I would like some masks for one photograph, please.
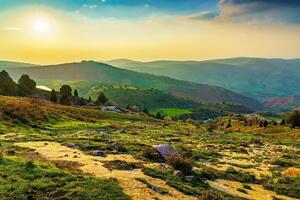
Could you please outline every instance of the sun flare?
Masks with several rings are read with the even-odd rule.
[[[43,19],[36,19],[33,23],[33,28],[36,33],[43,34],[47,34],[51,31],[51,27],[49,22],[47,20]]]

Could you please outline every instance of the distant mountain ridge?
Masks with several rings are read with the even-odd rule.
[[[159,76],[131,71],[130,70],[117,68],[107,64],[90,61],[84,61],[77,63],[71,63],[65,64],[44,66],[24,67],[13,68],[7,67],[6,69],[12,77],[16,78],[24,73],[29,75],[36,80],[64,80],[66,81],[79,80],[98,81],[102,83],[130,85],[148,89],[153,88],[168,92],[173,95],[179,97],[195,101],[196,102],[210,102],[215,103],[224,101],[246,106],[252,109],[262,108],[262,106],[259,102],[252,99],[217,86],[212,86],[184,81],[177,80],[163,76]]]
[[[184,80],[199,83],[219,86],[250,97],[262,100],[275,97],[288,96],[300,93],[300,59],[275,59],[255,58],[239,57],[241,58],[220,59],[216,60],[198,61],[162,61],[142,62],[126,60],[113,60],[106,62],[115,66],[135,71],[167,76],[181,80]]]

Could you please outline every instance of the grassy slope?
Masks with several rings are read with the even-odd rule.
[[[300,88],[299,84],[300,78],[300,64],[299,60],[268,59],[254,58],[234,58],[230,59],[202,61],[197,62],[193,61],[169,61],[141,62],[116,60],[108,62],[116,66],[142,72],[146,72],[154,74],[168,76],[179,79],[208,84],[221,86],[228,89],[253,97],[262,98],[291,95],[299,92]]]
[[[8,141],[0,143],[5,155],[5,162],[0,165],[0,180],[6,176],[5,185],[0,186],[0,195],[29,195],[25,192],[29,190],[35,195],[50,195],[61,194],[71,197],[75,194],[90,195],[99,193],[100,200],[104,191],[109,195],[119,195],[120,199],[126,199],[112,180],[91,179],[87,177],[81,178],[76,175],[62,171],[48,164],[41,164],[35,161],[35,167],[31,168],[32,164],[26,164],[24,160],[16,157],[26,157],[31,153],[12,146],[13,142],[40,141],[55,141],[62,144],[75,143],[77,148],[87,153],[98,149],[109,154],[116,150],[120,153],[130,154],[140,159],[153,161],[149,154],[149,149],[154,145],[165,143],[169,143],[177,149],[196,159],[211,159],[217,163],[224,148],[235,152],[240,149],[252,144],[253,138],[267,144],[282,144],[300,147],[299,129],[292,130],[287,126],[271,125],[266,128],[260,128],[257,124],[245,127],[242,121],[231,119],[232,126],[228,129],[224,128],[229,118],[221,118],[217,120],[215,130],[209,132],[206,125],[197,126],[193,124],[179,122],[168,122],[149,119],[145,117],[133,115],[115,114],[75,107],[69,107],[50,104],[46,102],[33,101],[25,98],[20,99],[5,97],[0,97],[0,111],[2,118],[0,124],[7,128],[6,131],[15,132],[9,126],[15,126],[17,132],[27,137],[13,137]],[[201,195],[211,190],[217,195],[214,190],[210,189],[201,180],[219,178],[230,178],[234,180],[241,180],[250,176],[244,173],[228,172],[220,174],[199,164],[201,172],[193,174],[197,179],[191,182],[172,175],[173,170],[169,169],[161,171],[150,171],[146,169],[145,173],[167,180],[169,185],[188,194],[197,194]],[[299,179],[294,179],[278,183],[273,182],[278,176],[267,178],[268,187],[286,195],[297,195],[297,188],[290,187],[291,181],[299,184]],[[286,165],[299,166],[299,151],[286,151],[280,162]],[[102,135],[96,132],[89,134],[79,134],[77,130],[95,130],[93,129],[109,130],[110,134]],[[14,180],[13,188],[19,193],[14,193],[6,188],[12,184]],[[121,128],[126,129],[126,133],[118,133]],[[15,158],[6,154],[15,152]],[[221,194],[226,199],[232,199],[232,197]],[[88,195],[86,199],[96,199]],[[86,126],[77,126],[77,124],[86,124]],[[51,189],[49,193],[42,193]],[[20,123],[11,123],[18,120]],[[214,148],[209,150],[212,144]],[[221,121],[225,122],[221,126]],[[61,183],[60,187],[55,187]],[[88,194],[87,191],[93,191]]]
[[[91,62],[83,62],[79,63],[74,63],[52,66],[48,66],[24,68],[20,68],[6,69],[14,78],[19,77],[21,73],[26,73],[35,79],[65,80],[86,80],[95,82],[96,81],[111,84],[120,84],[134,86],[149,89],[153,88],[169,92],[175,96],[186,98],[195,101],[199,102],[203,101],[207,102],[217,102],[224,101],[233,102],[237,104],[242,104],[252,108],[257,108],[261,106],[258,102],[246,97],[222,88],[220,87],[181,81],[162,76],[156,76],[148,74],[135,72],[127,70],[116,68],[112,66],[101,63]]]

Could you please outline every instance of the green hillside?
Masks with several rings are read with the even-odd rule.
[[[212,86],[177,80],[163,76],[157,76],[144,73],[140,73],[124,69],[120,69],[106,64],[89,61],[84,61],[79,63],[73,63],[49,66],[41,66],[17,68],[7,68],[7,71],[15,78],[24,73],[28,74],[36,80],[52,80],[75,81],[87,81],[110,84],[118,84],[138,87],[146,89],[151,89],[153,88],[167,92],[175,96],[195,101],[196,102],[206,102],[215,103],[224,101],[244,105],[253,109],[261,108],[261,104],[254,100],[217,86]]]
[[[279,59],[247,58],[234,58],[230,59],[215,60],[203,61],[166,61],[140,62],[125,60],[114,60],[107,62],[119,67],[130,69],[135,71],[151,73],[152,74],[168,76],[173,78],[206,84],[220,86],[253,98],[262,99],[273,97],[294,95],[300,92],[300,63],[299,59],[293,59],[289,60]]]

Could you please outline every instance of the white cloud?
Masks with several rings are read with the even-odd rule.
[[[93,9],[98,7],[98,5],[94,4],[93,5],[85,4],[82,6],[85,8]]]

